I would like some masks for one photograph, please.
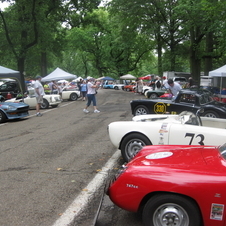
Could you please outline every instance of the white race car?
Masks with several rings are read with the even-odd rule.
[[[62,100],[67,100],[76,101],[80,96],[80,91],[77,90],[77,88],[64,87],[62,91]]]
[[[217,118],[202,117],[186,111],[181,113],[180,115],[154,115],[156,114],[134,116],[132,121],[123,121],[113,122],[108,125],[108,131],[110,140],[115,147],[121,150],[122,157],[127,162],[137,154],[144,145],[156,145],[161,144],[168,145],[218,145],[225,143],[226,135],[226,120]]]
[[[56,107],[61,103],[61,99],[60,95],[56,94],[52,94],[48,95],[44,95],[43,98],[43,104],[41,106],[42,109],[46,109],[50,106],[54,108]],[[29,94],[27,96],[23,98],[20,96],[4,101],[7,102],[15,102],[13,103],[23,102],[27,104],[28,104],[30,109],[34,109],[35,108],[37,103],[35,95]]]

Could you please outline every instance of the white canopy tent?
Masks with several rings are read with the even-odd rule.
[[[23,92],[21,93],[24,93],[26,89],[25,86],[24,77],[19,73],[21,72],[17,71],[1,66],[0,67],[0,78],[4,79],[5,78],[9,78],[17,80],[18,83],[21,91]]]
[[[125,74],[127,75],[120,76],[120,79],[127,80],[131,80],[136,79],[136,77],[130,74]]]
[[[57,67],[55,70],[48,75],[41,79],[43,80],[40,81],[44,82],[55,81],[63,80],[72,79],[76,79],[77,77],[78,76],[69,73]]]
[[[218,77],[226,77],[226,65],[223,66],[219,68],[209,72],[209,76]]]
[[[226,65],[223,66],[219,68],[209,72],[209,76],[215,77],[219,77],[220,79],[220,93],[221,93],[223,85],[223,78],[226,77]]]

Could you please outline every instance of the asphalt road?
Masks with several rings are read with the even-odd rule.
[[[122,120],[131,120],[132,117],[129,102],[131,100],[145,97],[120,90],[103,90],[98,91],[97,98],[98,108],[102,113],[95,114],[92,112],[86,114],[82,111],[86,102],[80,100],[73,102],[66,101],[61,103],[59,107],[54,109],[42,110],[43,117],[34,117],[35,111],[30,111],[30,117],[26,119],[13,121],[4,124],[0,124],[0,191],[0,226],[51,226],[62,214],[72,202],[95,176],[116,151],[109,140],[107,132],[107,126],[110,122]],[[119,220],[112,221],[116,215],[116,211],[119,215],[121,210],[116,207],[105,197],[100,214],[97,221],[97,226],[108,225],[121,226],[126,224],[111,224],[105,222],[115,222]],[[90,226],[93,218],[98,207],[100,197],[102,190],[96,192],[96,197],[90,201],[90,204],[86,211],[73,221],[73,225],[86,226]],[[141,224],[139,217],[135,214],[123,211],[122,219],[124,214],[128,216],[133,223],[136,221]],[[119,158],[116,169],[121,163]]]

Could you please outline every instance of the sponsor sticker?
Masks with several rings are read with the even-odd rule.
[[[173,153],[171,152],[157,152],[159,153],[154,153],[146,156],[146,159],[160,159],[169,157],[173,155]]]
[[[221,220],[221,222],[223,218],[224,206],[223,204],[218,204],[212,203],[211,208],[211,210],[210,219],[217,220]]]

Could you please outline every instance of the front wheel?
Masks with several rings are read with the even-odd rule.
[[[135,113],[134,115],[136,116],[137,115],[142,115],[149,114],[150,113],[147,107],[142,105],[141,105],[137,107],[136,106]]]
[[[2,123],[6,121],[6,116],[4,112],[0,110],[0,123]]]
[[[49,107],[49,102],[45,99],[43,99],[43,103],[42,103],[40,108],[43,109],[48,109]]]
[[[125,162],[129,162],[142,148],[143,147],[147,145],[151,145],[151,143],[149,139],[143,135],[142,134],[134,133],[132,134],[130,134],[123,139],[121,146],[121,153],[123,158]]]
[[[216,112],[212,111],[205,111],[203,114],[204,117],[219,118],[219,116]]]
[[[195,226],[193,225],[200,226],[201,224],[201,217],[199,209],[194,201],[184,197],[178,195],[170,194],[160,194],[162,195],[157,195],[151,198],[146,204],[143,211],[143,221],[145,226],[171,226],[169,225],[178,226]]]
[[[115,90],[119,90],[118,86],[115,86],[114,88]]]
[[[70,100],[72,101],[76,101],[78,99],[78,95],[75,93],[71,93],[70,96]]]

